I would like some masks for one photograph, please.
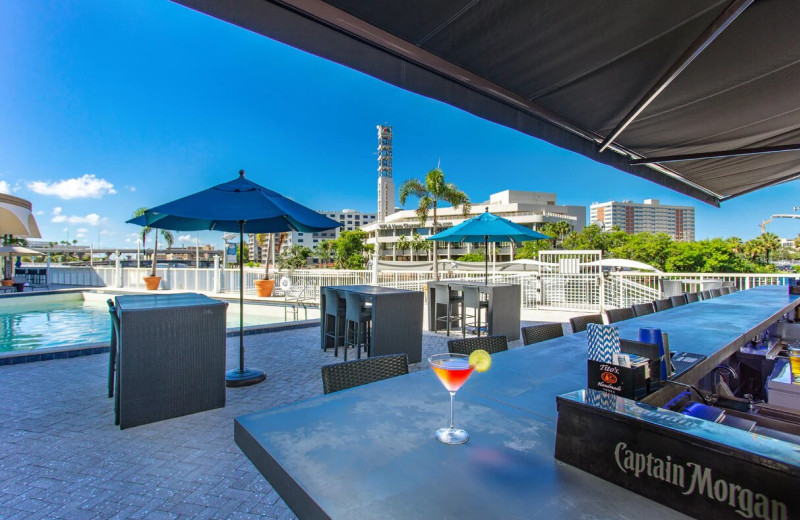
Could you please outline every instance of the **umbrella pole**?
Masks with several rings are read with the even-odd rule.
[[[239,356],[240,360],[239,367],[240,372],[244,372],[244,355],[243,332],[243,302],[244,290],[243,285],[244,281],[243,262],[243,249],[244,251],[243,242],[243,221],[239,221],[240,229],[239,266],[239,280],[240,284],[239,305]]]
[[[239,249],[239,283],[240,281],[239,299],[239,368],[230,370],[226,372],[226,386],[231,387],[237,387],[253,385],[265,380],[266,376],[264,371],[256,369],[246,369],[244,365],[243,311],[244,283],[243,231],[245,221],[239,221],[240,240]]]
[[[485,257],[485,286],[488,286],[488,236],[484,235]]]

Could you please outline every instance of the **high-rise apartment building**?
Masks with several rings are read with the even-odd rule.
[[[647,199],[642,203],[635,203],[631,201],[613,201],[602,203],[593,203],[590,207],[590,224],[599,224],[606,230],[610,230],[613,226],[617,226],[629,234],[641,232],[660,233],[668,233],[675,241],[695,241],[695,209],[690,206],[679,206],[661,205],[657,199]]]
[[[392,126],[378,125],[378,151],[377,155],[378,165],[378,207],[377,218],[378,222],[384,222],[386,217],[395,212],[395,188],[392,176]]]

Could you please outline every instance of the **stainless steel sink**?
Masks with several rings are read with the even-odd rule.
[[[703,403],[701,399],[690,392],[684,392],[668,403],[665,408],[747,431],[790,442],[800,445],[800,415],[772,407],[765,403],[752,403],[748,400],[734,397],[712,396],[706,396],[707,403]]]

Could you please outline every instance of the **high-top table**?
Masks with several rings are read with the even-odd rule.
[[[586,332],[582,332],[493,355],[493,365],[487,373],[472,375],[455,397],[455,424],[471,433],[468,444],[450,447],[434,440],[434,432],[448,421],[448,394],[432,372],[427,370],[237,418],[234,435],[236,443],[300,518],[442,518],[649,518],[686,518],[676,511],[554,459],[557,415],[556,397],[586,387]],[[763,287],[690,304],[640,318],[616,323],[623,337],[635,339],[639,326],[659,327],[670,334],[671,350],[706,354],[710,364],[731,353],[751,335],[765,329],[782,314],[797,305],[797,296],[788,296],[786,287]],[[795,445],[771,439],[763,440],[737,437],[735,450],[761,445],[759,456],[766,460],[773,456],[772,466],[800,468],[800,453]],[[727,427],[689,417],[685,420],[713,433],[724,443]],[[625,400],[633,409],[645,409],[655,416],[680,414]],[[702,377],[702,363],[681,376],[682,381]],[[732,509],[712,498],[712,506],[719,505],[720,516],[735,517]],[[788,517],[799,517],[794,509]]]
[[[521,288],[518,284],[497,283],[493,282],[485,283],[473,280],[454,280],[452,281],[428,282],[428,331],[435,331],[444,327],[444,325],[438,325],[434,317],[435,307],[435,295],[437,290],[446,290],[447,286],[457,291],[466,286],[479,288],[480,292],[487,295],[488,305],[486,326],[489,335],[498,335],[505,336],[509,342],[520,338]],[[441,316],[447,313],[444,305],[439,304],[438,314]]]
[[[116,308],[119,320],[116,392],[120,428],[126,428],[225,406],[226,328],[227,303],[194,293],[175,294],[149,294],[116,296]]]
[[[324,292],[325,288],[337,290],[342,298],[346,292],[359,294],[362,300],[372,302],[371,355],[375,356],[390,354],[407,353],[409,363],[419,363],[422,357],[423,292],[368,285],[349,285],[347,286],[329,286],[320,288],[321,348],[332,347],[332,338],[325,336],[325,311],[327,303]]]

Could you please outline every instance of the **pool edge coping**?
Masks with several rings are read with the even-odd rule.
[[[15,352],[0,353],[0,366],[5,366],[54,359],[65,359],[97,354],[108,353],[110,349],[109,342],[91,343],[59,347],[50,347],[41,349]],[[319,319],[313,319],[262,325],[245,326],[242,331],[244,336],[251,335],[286,331],[319,326]],[[226,339],[239,336],[239,328],[226,328]]]

